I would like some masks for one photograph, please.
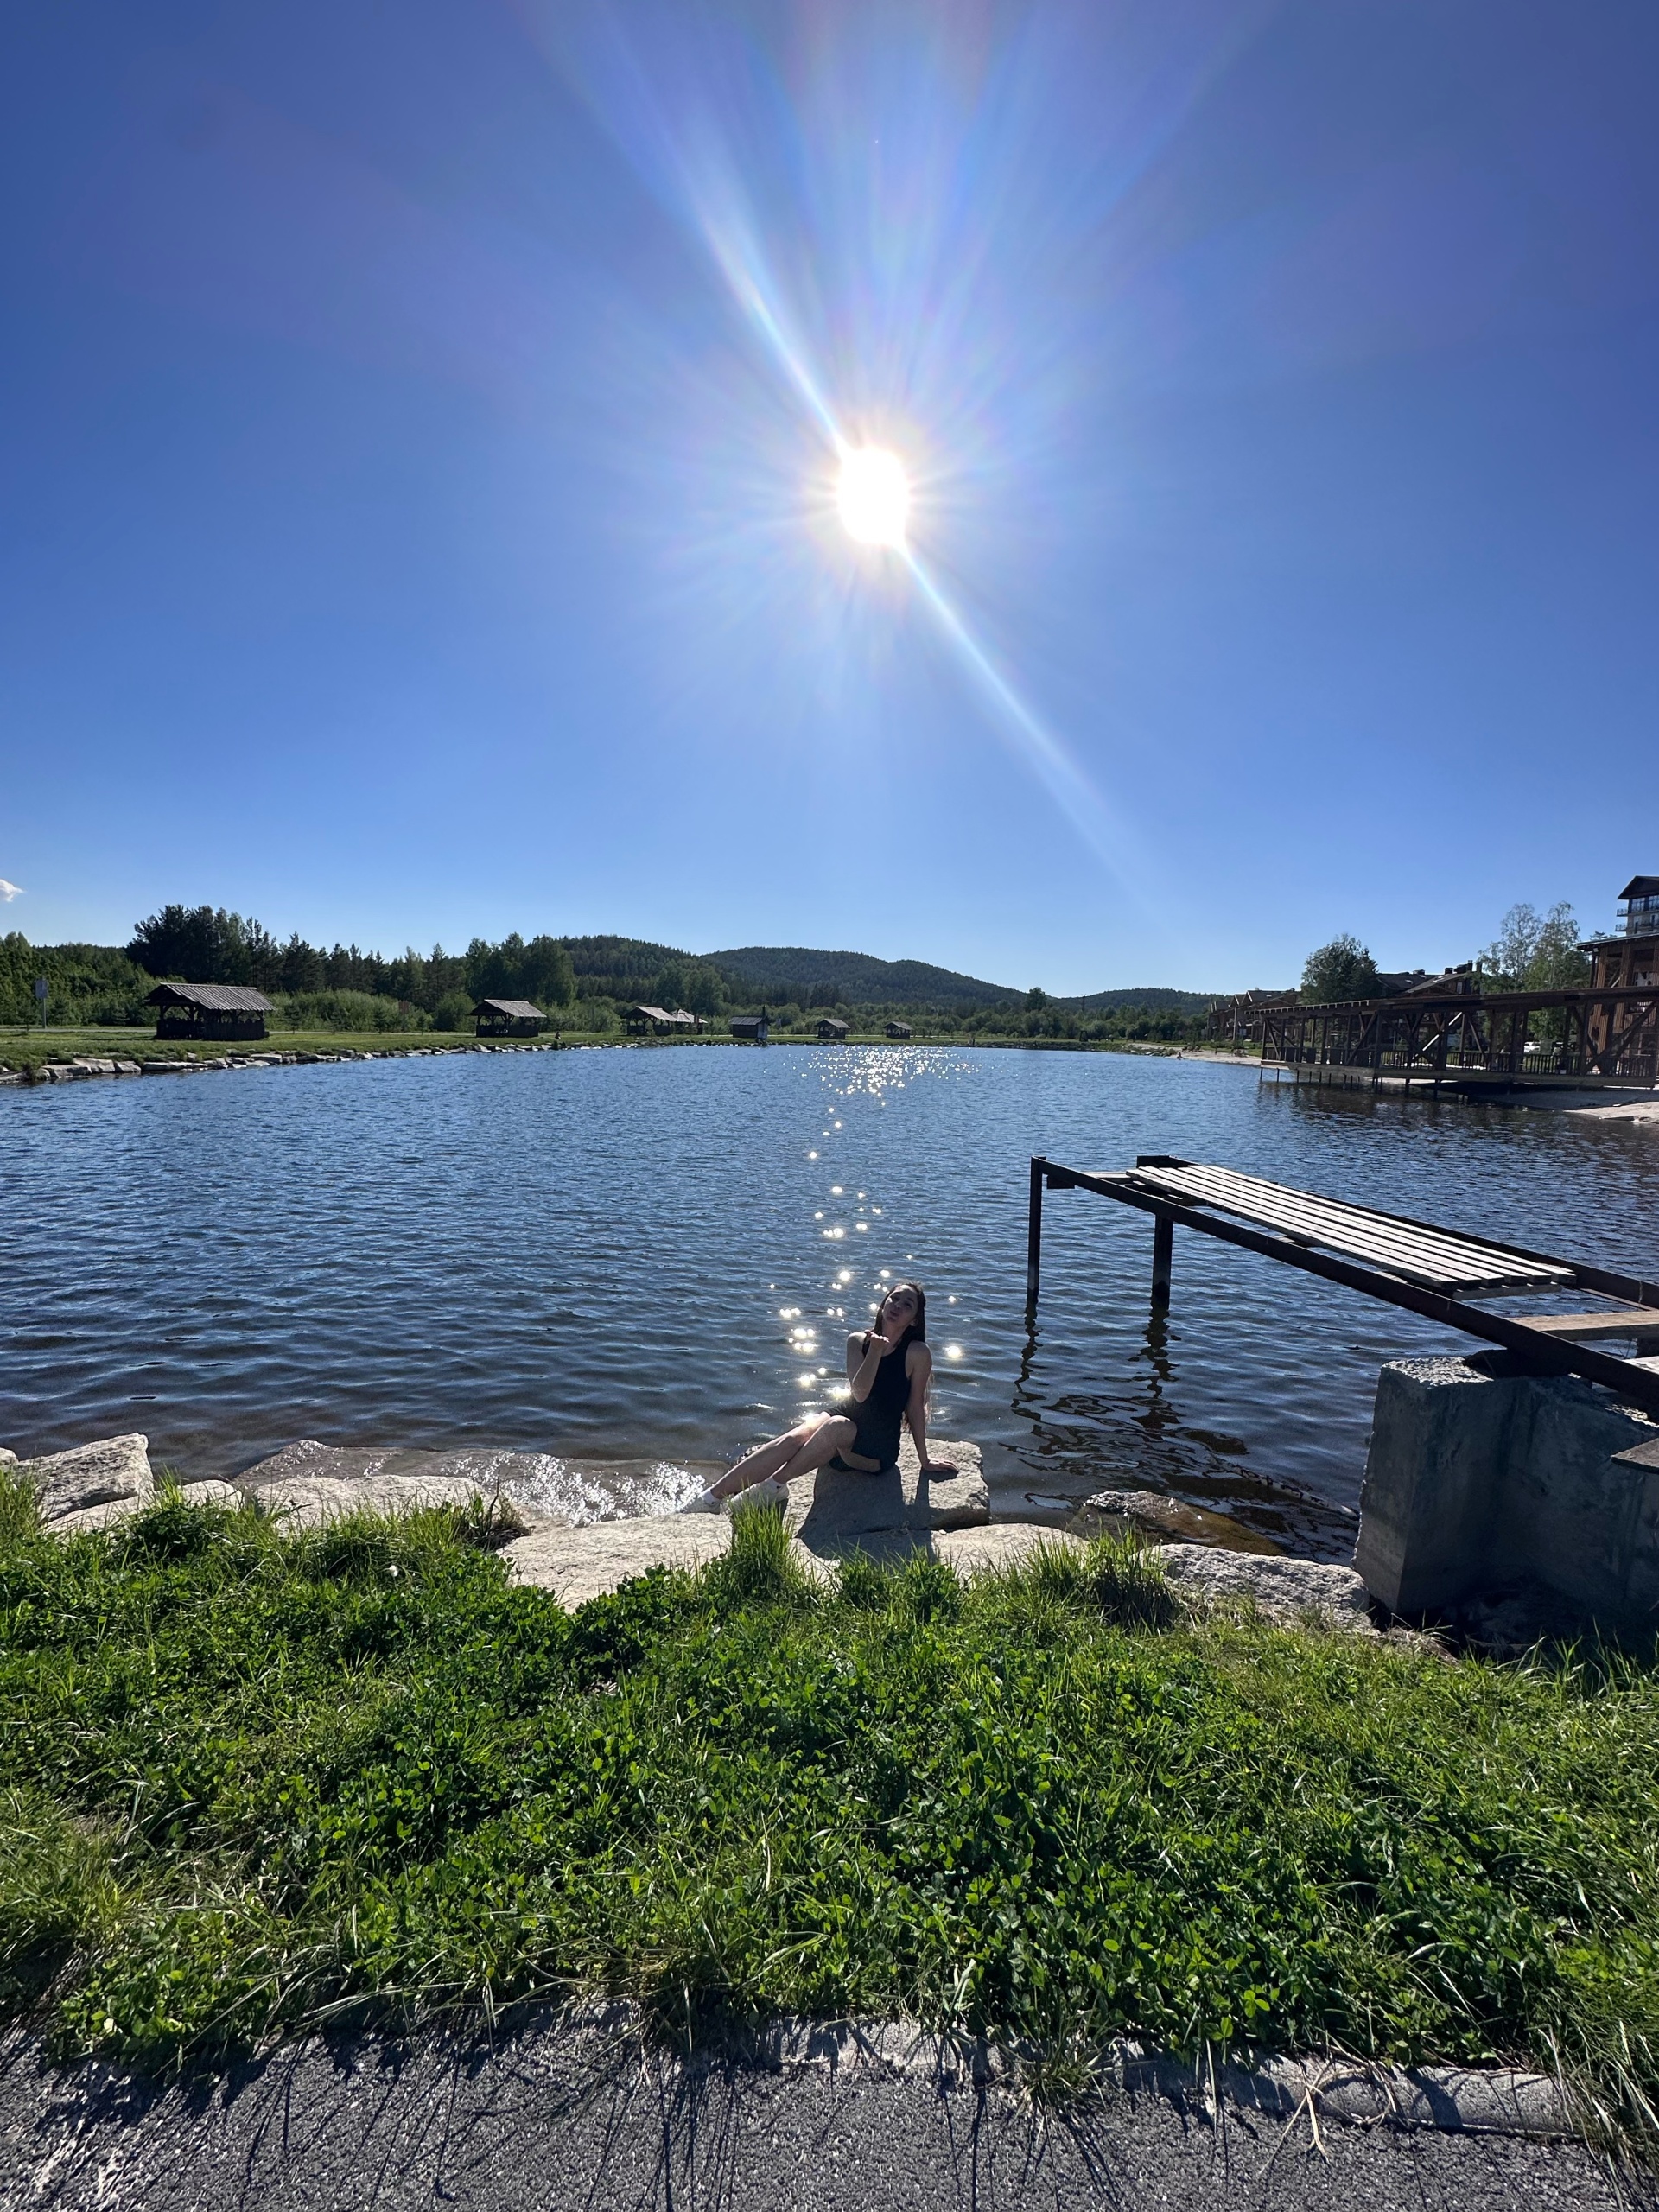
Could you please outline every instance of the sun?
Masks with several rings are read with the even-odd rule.
[[[910,496],[909,482],[904,467],[895,454],[877,447],[847,451],[842,460],[837,487],[837,503],[841,518],[849,536],[861,544],[903,547]]]

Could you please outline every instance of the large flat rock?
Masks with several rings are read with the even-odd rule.
[[[912,1441],[906,1433],[898,1465],[871,1476],[824,1469],[792,1484],[786,1516],[790,1532],[814,1554],[831,1557],[855,1548],[869,1548],[868,1538],[894,1532],[920,1535],[983,1524],[989,1521],[990,1502],[979,1447],[971,1442],[941,1440],[931,1446],[933,1456],[957,1470],[950,1478],[922,1476]]]
[[[517,1580],[550,1591],[569,1609],[607,1593],[657,1566],[694,1570],[723,1555],[729,1547],[731,1525],[726,1515],[696,1515],[599,1524],[579,1529],[544,1529],[512,1542],[501,1554]],[[878,1562],[899,1564],[921,1552],[944,1560],[965,1578],[1022,1563],[1041,1545],[1082,1550],[1080,1539],[1032,1524],[999,1523],[944,1530],[912,1529],[868,1530],[843,1550],[827,1553],[795,1540],[791,1549],[804,1571],[823,1581],[834,1577],[842,1559],[852,1549]]]
[[[17,1472],[32,1481],[40,1497],[42,1522],[49,1523],[93,1507],[121,1500],[143,1501],[152,1494],[154,1484],[148,1456],[148,1439],[135,1433],[99,1440],[52,1455],[18,1463]]]
[[[316,1527],[359,1511],[398,1517],[416,1510],[441,1506],[465,1507],[487,1493],[471,1478],[450,1476],[368,1475],[352,1481],[301,1477],[242,1485],[241,1495],[251,1495],[263,1509],[295,1528]]]
[[[730,1544],[731,1523],[724,1514],[698,1514],[595,1523],[579,1529],[548,1527],[505,1546],[500,1554],[516,1580],[548,1590],[569,1610],[609,1592],[658,1566],[693,1570],[724,1554]]]
[[[1023,1566],[1040,1549],[1081,1552],[1087,1548],[1080,1537],[1039,1524],[1001,1522],[938,1532],[928,1540],[933,1555],[947,1561],[963,1578]]]
[[[59,1516],[44,1524],[44,1533],[65,1539],[75,1534],[99,1531],[126,1522],[155,1502],[153,1496],[146,1497],[131,1497],[107,1501]],[[215,1504],[236,1508],[244,1503],[244,1494],[223,1481],[209,1479],[192,1484],[181,1492],[185,1502],[195,1505]]]
[[[1314,1618],[1330,1625],[1368,1634],[1376,1632],[1370,1619],[1369,1595],[1361,1576],[1352,1567],[1281,1557],[1253,1556],[1194,1544],[1170,1544],[1154,1548],[1172,1583],[1183,1596],[1210,1603],[1249,1602],[1268,1619],[1294,1623]]]

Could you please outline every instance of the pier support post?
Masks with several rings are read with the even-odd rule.
[[[1027,1305],[1028,1312],[1035,1309],[1039,1290],[1043,1196],[1046,1160],[1039,1156],[1032,1156],[1030,1163],[1028,1217]]]
[[[1160,1211],[1154,1217],[1152,1285],[1152,1302],[1154,1307],[1166,1306],[1170,1301],[1173,1264],[1173,1217]]]

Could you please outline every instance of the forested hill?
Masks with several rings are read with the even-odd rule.
[[[1024,990],[1001,986],[915,960],[887,961],[858,952],[823,950],[797,947],[751,947],[711,952],[708,962],[767,998],[807,1004],[831,1003],[958,1006],[1001,1004],[1024,998]]]
[[[1126,1009],[1196,1014],[1205,1011],[1217,994],[1161,987],[1132,987],[1060,999],[1056,1003],[1081,1013],[1093,1013]]]
[[[476,998],[486,994],[531,999],[560,1021],[593,1032],[620,1027],[633,1001],[689,1009],[709,1020],[766,1005],[784,1030],[831,1007],[881,1021],[898,1011],[925,1027],[1002,1035],[1173,1038],[1188,1034],[1205,1001],[1201,994],[1156,988],[1127,988],[1065,999],[990,982],[918,960],[887,961],[857,952],[791,947],[747,947],[697,957],[662,944],[618,936],[474,938],[464,951],[383,953],[337,944],[330,950],[293,935],[283,942],[256,919],[222,910],[169,905],[138,924],[126,947],[33,946],[18,932],[0,935],[0,1026],[38,1023],[35,977],[45,977],[52,1023],[141,1024],[149,1020],[145,998],[156,977],[253,986],[270,995],[287,1027],[465,1027]]]

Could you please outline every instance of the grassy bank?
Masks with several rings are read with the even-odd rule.
[[[1063,2047],[1127,2030],[1176,2046],[1256,2042],[1401,2056],[1565,2063],[1633,2123],[1659,2085],[1659,1930],[1652,1794],[1659,1745],[1654,1675],[1631,1665],[1507,1669],[1324,1635],[1166,1619],[1167,1596],[1110,1547],[964,1589],[938,1564],[852,1571],[827,1595],[798,1581],[771,1522],[743,1516],[732,1556],[696,1579],[655,1574],[574,1614],[522,1588],[442,1514],[286,1537],[260,1517],[163,1500],[123,1535],[43,1539],[13,1491],[0,1561],[0,1974],[10,2011],[45,2010],[55,2046],[157,2065],[346,2018],[410,2018],[580,1988],[630,1992],[683,2032],[719,2014],[905,2012]]]
[[[270,1052],[391,1057],[410,1053],[465,1051],[479,1041],[469,1033],[423,1031],[399,1032],[278,1031],[262,1041],[237,1042],[157,1040],[150,1032],[99,1027],[38,1030],[0,1029],[0,1067],[29,1071],[49,1061],[67,1061],[77,1058],[126,1059],[142,1065],[148,1060],[208,1059]],[[614,1033],[590,1037],[573,1031],[563,1034],[566,1045],[621,1041]],[[502,1049],[520,1049],[552,1039],[487,1040]]]

